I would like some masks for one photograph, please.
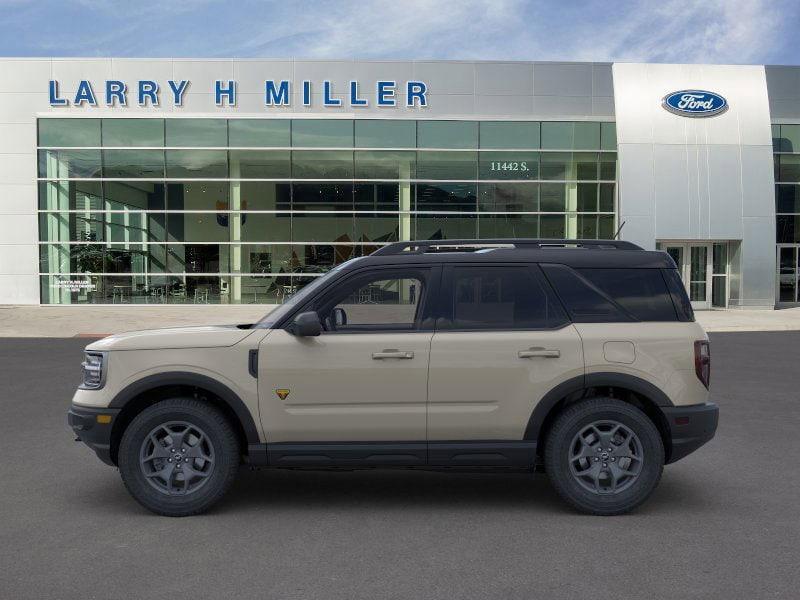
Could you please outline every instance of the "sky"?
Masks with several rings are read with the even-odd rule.
[[[224,2],[205,0],[160,1],[100,0],[0,0],[0,56],[213,57],[414,59],[547,60],[751,64],[800,64],[800,0],[584,0],[231,0]]]

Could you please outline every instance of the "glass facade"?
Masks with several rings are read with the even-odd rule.
[[[575,238],[613,238],[616,226],[617,137],[613,122],[521,122],[412,120],[151,118],[78,119],[39,119],[38,147],[40,276],[42,303],[275,303],[335,265],[397,240],[510,237]]]
[[[800,268],[798,264],[798,252],[800,248],[800,124],[772,125],[775,179],[776,232],[777,252],[777,280],[776,303],[787,304],[800,302],[799,290]]]

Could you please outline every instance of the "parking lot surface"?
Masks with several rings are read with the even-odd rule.
[[[666,468],[660,486],[645,505],[629,516],[603,518],[575,514],[556,497],[544,475],[506,474],[445,474],[403,471],[309,472],[243,470],[231,493],[209,514],[183,519],[159,518],[145,511],[127,495],[115,469],[102,465],[84,445],[74,442],[64,417],[80,372],[81,350],[87,339],[0,339],[0,598],[217,598],[346,599],[637,598],[796,598],[800,593],[800,470],[797,465],[800,454],[800,332],[712,333],[712,397],[721,407],[719,432],[712,442],[684,460]]]

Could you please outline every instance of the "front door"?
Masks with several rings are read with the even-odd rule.
[[[440,317],[432,343],[429,382],[428,434],[431,464],[467,464],[471,461],[503,463],[503,444],[492,447],[497,441],[524,442],[525,430],[534,407],[545,394],[566,380],[584,376],[584,365],[581,338],[569,321],[536,266],[520,265],[462,266],[445,267],[442,283]],[[480,440],[489,444],[457,443]]]
[[[368,456],[397,453],[389,443],[416,441],[420,445],[402,460],[411,464],[425,460],[427,383],[432,324],[427,316],[431,286],[438,285],[438,267],[374,268],[352,274],[304,310],[316,310],[325,329],[319,337],[297,337],[284,330],[274,330],[262,341],[259,351],[259,395],[261,419],[268,434],[268,443],[283,442],[309,446],[304,456],[318,452],[320,462],[355,456],[351,447],[336,451],[336,442],[365,442],[364,451]]]
[[[708,243],[680,243],[664,242],[658,246],[670,255],[676,264],[694,309],[711,309],[712,293],[712,245]]]

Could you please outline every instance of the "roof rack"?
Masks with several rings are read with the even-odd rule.
[[[643,250],[640,246],[626,241],[613,240],[559,239],[494,238],[496,239],[466,239],[444,240],[407,241],[391,243],[376,250],[372,255],[396,255],[404,252],[418,254],[426,253],[432,249],[442,248],[446,251],[475,250],[507,247],[520,248],[563,248],[567,247],[601,249],[626,250]]]

